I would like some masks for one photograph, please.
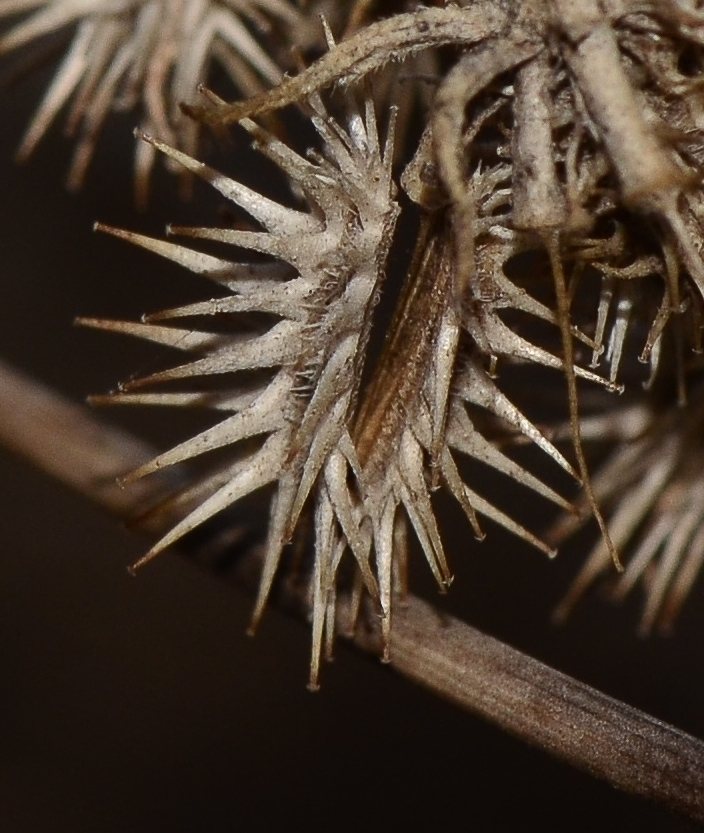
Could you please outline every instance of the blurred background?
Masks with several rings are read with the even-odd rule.
[[[307,692],[308,627],[270,609],[256,638],[244,635],[252,602],[230,584],[174,553],[165,554],[133,580],[125,568],[143,553],[147,542],[11,455],[0,450],[0,675],[0,828],[6,833],[143,833],[268,829],[299,825],[372,829],[410,825],[497,831],[528,828],[556,830],[686,831],[692,825],[568,768],[422,690],[340,643],[334,664],[324,669],[320,694]],[[112,119],[80,195],[69,195],[63,188],[71,147],[57,127],[26,166],[14,166],[12,154],[50,76],[48,70],[2,92],[0,143],[0,356],[78,402],[151,365],[150,348],[124,338],[73,328],[75,315],[137,318],[144,312],[203,297],[206,286],[152,255],[91,231],[94,220],[159,235],[167,222],[217,225],[222,203],[214,194],[184,206],[172,178],[158,170],[148,213],[133,212],[131,181],[133,117]],[[607,693],[704,738],[704,669],[698,647],[704,631],[704,591],[700,585],[690,598],[673,637],[642,639],[636,635],[640,598],[616,608],[592,592],[563,627],[551,626],[550,614],[582,561],[579,546],[567,546],[554,563],[495,528],[481,546],[464,526],[446,535],[457,580],[441,605],[477,627]],[[190,416],[119,412],[103,414],[163,448],[188,435]],[[412,570],[413,588],[439,601],[418,558]],[[242,145],[223,149],[220,164],[227,168]]]

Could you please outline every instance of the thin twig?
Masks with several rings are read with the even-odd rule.
[[[704,745],[701,741],[605,695],[436,610],[424,601],[411,597],[395,615],[391,643],[391,666],[398,672],[566,762],[635,795],[653,799],[693,819],[704,822]],[[84,409],[0,363],[0,441],[43,470],[117,515],[129,516],[140,502],[155,498],[157,490],[149,480],[123,491],[114,485],[114,478],[148,459],[152,450],[125,433],[102,423]],[[379,655],[382,648],[381,633],[370,626],[358,630],[353,641],[364,650]],[[283,606],[299,609],[303,600],[299,589],[283,583]],[[243,574],[252,566],[245,561],[240,569]]]

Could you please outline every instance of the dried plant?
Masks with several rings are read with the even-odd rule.
[[[82,325],[138,337],[186,355],[172,367],[127,381],[96,404],[198,407],[213,412],[213,424],[124,477],[125,485],[180,463],[205,472],[147,512],[164,535],[135,566],[142,565],[203,524],[262,489],[272,498],[252,627],[257,625],[285,560],[306,580],[313,638],[309,686],[317,687],[322,657],[330,657],[336,628],[374,642],[387,661],[413,535],[442,591],[453,581],[433,493],[441,488],[459,504],[475,537],[482,539],[484,517],[548,554],[591,518],[600,526],[600,537],[559,610],[562,615],[599,575],[611,575],[618,596],[643,583],[647,594],[642,628],[671,624],[704,561],[701,449],[702,402],[694,353],[701,352],[704,300],[702,165],[704,11],[697,0],[466,0],[456,3],[297,3],[281,0],[0,0],[0,19],[20,15],[0,40],[0,54],[72,32],[68,51],[23,141],[19,155],[29,154],[67,104],[69,130],[79,137],[68,182],[80,185],[110,110],[138,106],[137,189],[142,203],[155,157],[213,186],[236,218],[228,227],[170,228],[180,243],[98,224],[100,230],[159,255],[214,283],[217,289],[192,303],[150,314],[139,322],[82,317]],[[196,141],[205,126],[219,136],[237,122],[280,176],[283,189],[253,188],[198,160],[207,150]],[[491,469],[511,488],[542,497],[563,513],[543,538],[487,495],[481,472]],[[539,428],[535,392],[510,383],[548,374],[565,388],[570,419],[551,431]],[[573,504],[555,490],[548,467],[519,464],[512,448],[531,445],[534,460],[567,472],[584,488]],[[229,104],[209,91],[194,92],[213,62],[218,63],[243,99]],[[316,61],[310,33],[313,10],[335,9],[338,43],[323,19],[327,52]],[[607,461],[591,476],[583,442],[609,443]],[[398,236],[414,228],[413,254],[406,266]],[[382,293],[396,301],[388,321],[376,310]],[[597,406],[582,418],[579,403],[587,389]],[[300,73],[285,76],[292,45]],[[374,350],[373,327],[384,329],[382,350]],[[287,559],[286,547],[296,541],[296,558]],[[628,405],[612,395],[628,388]]]
[[[205,229],[178,232],[253,249],[284,260],[294,271],[247,265],[248,285],[233,277],[234,265],[173,245],[121,234],[224,282],[235,297],[180,308],[140,324],[89,322],[207,354],[195,362],[126,385],[113,401],[202,403],[201,394],[134,394],[144,384],[265,367],[281,368],[261,389],[207,399],[236,415],[139,471],[138,475],[260,433],[267,436],[260,450],[195,487],[200,504],[148,554],[147,559],[248,492],[277,481],[255,623],[261,615],[281,554],[311,496],[315,531],[313,685],[323,642],[332,640],[336,576],[342,553],[350,547],[370,595],[379,599],[387,642],[395,584],[401,586],[405,554],[402,505],[441,588],[451,580],[429,493],[441,481],[460,503],[479,537],[477,510],[541,547],[541,542],[465,485],[453,454],[474,456],[563,506],[565,501],[502,454],[475,429],[470,409],[483,407],[571,471],[570,465],[491,380],[499,361],[565,368],[573,443],[588,506],[602,528],[602,550],[620,567],[617,551],[597,505],[580,439],[577,375],[615,389],[632,308],[651,319],[641,358],[651,360],[651,382],[660,367],[663,334],[673,331],[679,349],[698,344],[703,270],[698,248],[702,218],[694,178],[699,161],[697,116],[700,13],[678,5],[556,3],[478,3],[412,12],[372,24],[336,45],[328,31],[329,53],[295,77],[242,103],[228,105],[215,99],[188,112],[211,125],[240,121],[306,198],[307,211],[285,209],[152,138],[146,143],[213,184],[264,226],[264,233]],[[369,384],[359,393],[373,306],[384,275],[397,208],[390,168],[393,126],[384,153],[379,150],[373,102],[367,97],[363,115],[348,115],[345,130],[327,115],[319,98],[321,88],[354,82],[390,62],[445,44],[465,50],[440,83],[427,127],[401,181],[422,214],[416,251],[383,350]],[[321,154],[306,161],[251,122],[251,117],[291,104],[308,107],[322,143]],[[232,338],[155,324],[156,320],[246,310],[270,313],[283,319],[255,338]],[[574,365],[573,337],[589,345],[596,366],[606,343],[610,374],[606,381]],[[562,359],[525,336],[530,318],[559,325]],[[570,296],[601,281],[596,321],[588,318]],[[547,298],[547,305],[525,290],[528,282]],[[529,278],[515,277],[521,262],[529,264]],[[655,220],[645,236],[638,216]],[[612,81],[607,87],[596,80],[605,71]]]
[[[287,0],[99,0],[1,0],[0,18],[31,10],[0,38],[0,55],[41,43],[50,35],[76,28],[67,51],[17,152],[21,160],[30,155],[63,108],[70,102],[66,130],[77,142],[68,179],[69,188],[81,187],[105,121],[112,110],[141,109],[142,128],[193,154],[196,148],[199,125],[182,115],[178,103],[192,97],[199,83],[206,81],[210,64],[216,61],[245,96],[281,79],[284,69],[260,40],[277,36],[289,45],[295,27],[304,28],[306,18]],[[136,147],[135,171],[138,200],[143,205],[155,156],[150,146],[138,141]]]
[[[675,405],[664,409],[653,402],[631,406],[583,420],[581,430],[595,440],[615,442],[616,447],[594,477],[594,489],[599,502],[610,509],[609,527],[615,543],[628,558],[626,570],[616,581],[611,581],[613,598],[620,599],[640,583],[646,595],[640,630],[647,634],[656,624],[664,631],[671,628],[700,571],[704,557],[704,533],[701,431],[702,409],[699,392],[696,388],[686,409]],[[594,546],[576,579],[556,612],[559,619],[567,615],[575,602],[596,579],[608,571],[609,555],[602,541]],[[548,537],[556,544],[576,532],[589,516],[588,507],[580,505],[581,511],[557,522]]]
[[[467,286],[477,281],[477,201],[467,173],[484,162],[481,149],[473,149],[483,103],[495,118],[508,108],[511,117],[495,127],[511,139],[509,239],[500,256],[503,268],[516,253],[530,246],[544,248],[550,259],[567,368],[572,366],[569,301],[565,273],[576,280],[590,262],[608,279],[640,277],[655,271],[663,276],[663,300],[651,327],[644,353],[651,356],[666,323],[694,289],[700,296],[704,286],[698,244],[701,221],[698,196],[692,185],[697,167],[697,80],[686,77],[679,57],[689,47],[696,65],[702,15],[682,4],[598,3],[571,4],[567,2],[506,4],[487,2],[443,9],[425,9],[376,24],[348,40],[304,73],[246,102],[212,108],[193,108],[193,114],[218,125],[287,105],[303,95],[333,83],[349,83],[397,58],[443,44],[461,44],[466,51],[439,86],[424,146],[425,168],[436,164],[440,182],[450,201],[457,268],[455,295],[462,298]],[[659,221],[658,244],[664,254],[657,264],[633,249],[620,218],[624,211],[651,215]],[[579,441],[577,391],[571,371],[568,378],[575,449],[587,495],[608,543],[608,532],[592,496],[586,463]],[[595,353],[602,351],[602,320],[598,321]],[[612,347],[614,378],[621,348]],[[669,71],[666,96],[659,84]],[[598,83],[603,72],[611,79],[608,86]],[[486,105],[497,97],[506,107]],[[665,118],[676,130],[665,131]]]

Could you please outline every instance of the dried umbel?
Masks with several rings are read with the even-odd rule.
[[[71,189],[81,185],[104,123],[112,110],[141,109],[142,127],[190,153],[195,151],[199,126],[180,112],[179,102],[193,97],[199,83],[206,81],[210,63],[216,61],[245,96],[280,80],[284,71],[261,41],[268,39],[270,47],[275,36],[290,44],[293,29],[304,26],[304,17],[288,0],[0,0],[0,18],[31,11],[0,38],[0,55],[30,46],[35,50],[43,37],[75,27],[69,48],[18,150],[19,159],[28,157],[63,108],[70,103],[66,130],[78,140],[68,180]],[[153,148],[140,142],[136,146],[136,183],[139,199],[143,203],[154,158]]]

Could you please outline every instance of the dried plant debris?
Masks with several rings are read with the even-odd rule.
[[[640,2],[580,3],[557,0],[550,3],[477,2],[466,5],[423,9],[373,24],[347,40],[301,74],[245,102],[190,110],[201,119],[220,125],[286,105],[327,85],[352,83],[372,71],[440,45],[465,48],[438,87],[423,148],[426,170],[434,164],[442,190],[449,202],[455,245],[457,295],[476,279],[476,200],[469,175],[484,164],[486,131],[476,131],[477,113],[488,100],[507,102],[508,115],[498,106],[485,124],[510,140],[510,231],[515,243],[506,247],[508,257],[527,245],[543,249],[549,256],[554,281],[557,317],[561,328],[575,450],[586,491],[607,543],[610,537],[593,496],[579,436],[577,390],[574,377],[569,285],[600,272],[605,285],[595,325],[594,365],[604,348],[604,326],[613,321],[607,345],[611,380],[616,381],[628,319],[628,290],[615,293],[624,299],[614,316],[608,316],[610,284],[616,279],[632,280],[655,271],[662,277],[662,296],[641,354],[657,368],[661,334],[671,318],[690,304],[694,320],[693,342],[698,340],[700,302],[690,303],[691,293],[704,294],[704,273],[698,245],[701,222],[695,182],[699,163],[695,100],[698,95],[698,68],[690,79],[680,61],[683,50],[690,49],[687,70],[697,67],[704,15],[683,3],[645,4]],[[651,241],[634,243],[623,231],[624,218],[651,219],[656,229]],[[657,87],[657,78],[667,71],[681,76],[675,97]],[[620,567],[616,549],[610,545],[612,559]]]
[[[511,213],[507,224],[518,243],[505,248],[508,257],[527,242],[548,251],[555,282],[557,316],[562,328],[575,449],[588,497],[592,491],[579,437],[577,392],[571,368],[570,317],[594,333],[593,366],[605,348],[611,382],[616,383],[632,308],[648,311],[650,322],[639,352],[641,360],[651,362],[651,380],[659,369],[663,333],[670,329],[680,351],[675,363],[680,374],[688,350],[700,344],[702,294],[700,157],[701,153],[701,66],[704,12],[685,3],[600,2],[555,3],[476,3],[439,9],[424,9],[367,27],[302,74],[251,100],[198,112],[201,117],[216,125],[285,105],[301,94],[332,83],[349,83],[391,61],[441,44],[464,46],[464,52],[439,85],[425,143],[426,170],[434,164],[441,185],[450,202],[455,241],[459,291],[477,279],[477,200],[468,175],[484,163],[486,131],[477,131],[477,119],[487,101],[504,99],[511,113],[507,118],[499,105],[484,125],[506,136],[512,171],[508,187]],[[595,322],[570,310],[568,288],[600,276],[602,288]],[[593,496],[589,498],[607,543],[609,536]],[[610,546],[612,558],[619,564],[615,548]]]
[[[626,571],[610,584],[613,597],[619,600],[639,585],[646,595],[640,630],[646,633],[656,626],[665,631],[671,628],[704,562],[704,449],[701,430],[704,414],[701,388],[691,385],[691,399],[686,407],[657,408],[654,403],[634,405],[583,420],[583,432],[596,440],[610,439],[617,445],[594,476],[594,489],[600,502],[609,510],[609,524],[615,543],[627,558]],[[593,548],[580,572],[557,611],[557,618],[564,618],[592,583],[608,572],[609,558],[602,541]],[[563,517],[553,528],[549,537],[556,544],[571,535],[589,518],[588,507],[582,504],[577,514]]]
[[[54,33],[71,32],[70,45],[19,147],[18,158],[25,159],[34,149],[63,108],[68,105],[66,132],[77,140],[68,182],[70,188],[80,188],[106,119],[112,110],[129,110],[136,107],[141,111],[142,128],[189,153],[195,152],[199,127],[179,111],[179,102],[193,97],[199,83],[206,81],[211,62],[217,62],[240,91],[247,96],[281,79],[284,70],[270,52],[276,38],[290,45],[294,30],[305,28],[306,19],[289,0],[0,0],[0,19],[26,12],[0,38],[0,55],[28,48],[35,50]],[[139,198],[143,203],[155,154],[150,145],[136,143],[136,184]]]

